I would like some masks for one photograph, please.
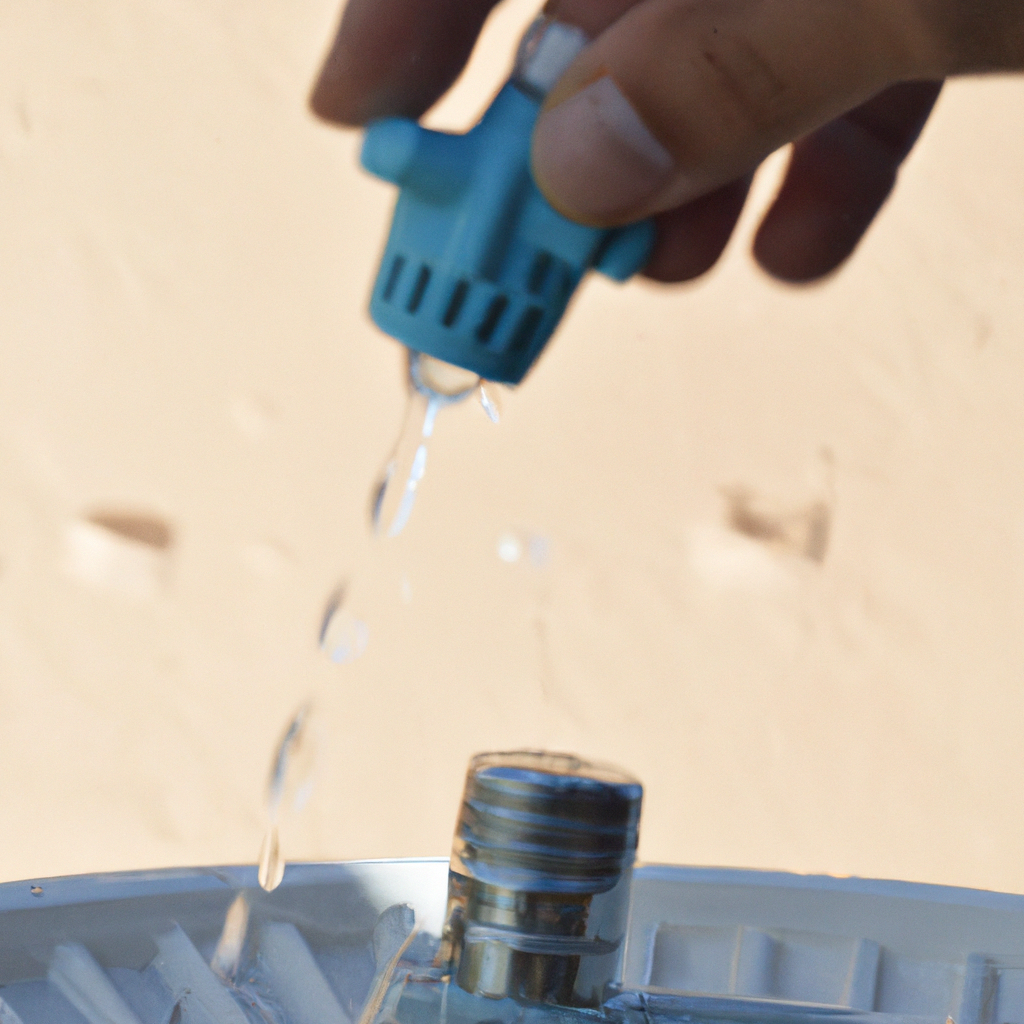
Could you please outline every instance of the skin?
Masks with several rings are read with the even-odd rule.
[[[695,278],[713,266],[728,242],[744,204],[752,174],[763,159],[782,145],[793,144],[785,180],[756,233],[753,256],[767,273],[788,283],[814,282],[831,273],[849,257],[894,187],[898,171],[926,122],[946,76],[1024,70],[1024,2],[1020,0],[549,0],[546,13],[584,29],[592,39],[545,101],[546,112],[607,74],[674,161],[666,182],[643,200],[596,221],[574,210],[576,181],[545,164],[543,154],[544,111],[535,136],[534,177],[553,205],[575,219],[612,225],[654,215],[659,235],[646,275],[656,281],[677,282]],[[311,96],[312,111],[327,121],[352,127],[391,114],[419,117],[449,88],[463,67],[494,0],[350,0]]]

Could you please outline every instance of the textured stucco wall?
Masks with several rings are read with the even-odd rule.
[[[1024,817],[1018,813],[1024,722],[1024,81],[965,81],[949,87],[884,216],[843,274],[810,292],[781,289],[757,274],[746,255],[749,218],[720,269],[699,285],[672,290],[591,282],[537,372],[507,401],[499,429],[468,406],[441,419],[419,507],[406,536],[380,550],[366,538],[366,496],[394,438],[403,405],[399,352],[370,326],[363,308],[393,194],[354,169],[359,139],[312,122],[304,96],[337,15],[334,0],[13,0],[0,12],[0,878],[256,858],[267,759],[288,717],[311,691],[321,694],[315,791],[306,810],[287,821],[286,853],[313,858],[445,852],[466,756],[479,749],[536,744],[568,748],[628,765],[649,787],[641,854],[650,859],[882,875],[1024,891]],[[534,4],[517,0],[498,14],[467,80],[434,120],[463,124],[486,97]],[[325,600],[343,577],[371,638],[362,661],[332,666],[314,642]],[[547,563],[500,561],[496,543],[509,530],[547,539]],[[760,178],[756,199],[763,204],[778,163]]]

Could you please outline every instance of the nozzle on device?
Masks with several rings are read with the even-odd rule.
[[[512,75],[477,125],[464,136],[427,130],[409,119],[389,118],[368,126],[361,156],[365,169],[401,187],[369,309],[378,326],[410,348],[472,371],[487,380],[515,384],[524,377],[557,326],[582,276],[592,267],[617,280],[625,280],[647,263],[655,233],[649,220],[611,231],[577,224],[557,213],[539,192],[530,172],[530,138],[545,95],[588,41],[580,30],[541,16],[522,40]]]

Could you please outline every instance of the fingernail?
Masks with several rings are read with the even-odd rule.
[[[558,208],[583,220],[598,220],[632,213],[666,183],[673,169],[673,158],[657,140],[612,79],[606,75],[540,116],[533,139],[533,166],[539,185]]]

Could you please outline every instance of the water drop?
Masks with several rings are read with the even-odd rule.
[[[512,533],[506,533],[499,537],[497,548],[497,553],[500,560],[509,564],[514,564],[520,560],[522,553],[522,545],[518,537]]]
[[[509,530],[499,536],[497,546],[498,558],[508,564],[518,563],[526,554],[530,566],[536,569],[546,568],[550,561],[550,541],[546,536],[522,531]]]
[[[233,982],[239,968],[248,928],[249,914],[249,905],[244,893],[239,893],[227,911],[221,935],[210,963],[211,970],[226,982]]]
[[[275,823],[290,770],[295,774],[292,763],[297,753],[301,750],[305,736],[305,728],[312,706],[308,703],[300,707],[289,724],[276,750],[268,786],[267,807],[271,822]]]
[[[496,393],[493,386],[485,385],[482,381],[479,387],[479,398],[481,406],[492,423],[497,424],[500,422],[501,412]]]
[[[424,390],[433,395],[453,401],[460,401],[470,396],[475,388],[480,384],[480,377],[472,371],[422,353],[411,353],[409,367],[410,381],[413,387]]]
[[[272,824],[267,829],[260,852],[258,870],[258,881],[262,889],[268,892],[274,891],[280,884],[283,879],[285,865],[280,852],[279,834],[277,824]]]
[[[367,646],[369,630],[367,624],[343,608],[344,591],[340,588],[329,600],[322,620],[319,636],[319,646],[335,664],[344,664],[355,660],[363,654]]]
[[[313,709],[311,702],[301,706],[289,723],[275,752],[267,790],[267,828],[260,851],[258,865],[258,880],[262,888],[270,892],[279,885],[283,877],[285,864],[281,851],[279,828],[279,818],[287,793],[291,793],[293,809],[299,811],[306,805],[312,788],[314,763],[313,744],[308,735],[308,723]]]
[[[402,428],[393,453],[386,466],[372,504],[372,516],[375,532],[390,537],[397,536],[404,528],[410,517],[419,487],[425,473],[428,453],[427,442],[433,434],[438,413],[444,407],[468,398],[479,386],[480,378],[471,372],[418,353],[409,353],[409,399]]]

